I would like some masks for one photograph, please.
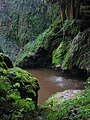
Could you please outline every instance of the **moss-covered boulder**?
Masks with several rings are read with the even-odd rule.
[[[11,67],[10,60],[6,55],[0,54],[0,119],[5,120],[28,120],[33,118],[33,113],[36,109],[37,103],[38,92],[39,86],[36,78],[34,78],[31,74],[26,71],[16,67]],[[7,61],[8,59],[8,63]]]

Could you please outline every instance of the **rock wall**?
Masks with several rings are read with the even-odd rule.
[[[62,36],[62,31],[60,31],[61,26],[61,22],[59,18],[49,27],[50,28],[43,33],[38,36],[35,42],[31,42],[26,45],[19,55],[16,61],[16,65],[23,68],[41,67],[49,67],[51,65],[52,61],[52,54],[53,50],[57,48],[57,45],[58,47],[62,39],[60,39],[60,35],[62,38],[63,34]]]
[[[76,66],[81,69],[85,69],[85,70],[89,71],[90,67],[90,28],[88,28],[88,29],[81,33],[77,33],[79,34],[73,39],[72,44],[71,50],[70,53],[70,66],[69,64],[71,70],[74,66]]]
[[[1,47],[0,45],[0,52],[4,52],[3,51]]]
[[[59,2],[59,3],[61,7],[61,9],[62,21],[64,21],[66,19],[82,19],[84,17],[90,18],[90,5],[89,7],[90,1],[88,0],[55,0],[57,1],[52,0],[55,4],[55,2]]]
[[[45,32],[38,37],[37,40],[36,44],[32,46],[33,45],[27,44],[23,51],[19,57],[18,61],[16,62],[18,66],[27,68],[36,67],[48,67],[52,66],[57,68],[58,67],[62,69],[63,70],[67,70],[81,74],[80,73],[80,69],[82,73],[83,73],[82,71],[85,70],[85,75],[88,70],[89,72],[90,66],[90,47],[89,49],[90,43],[90,29],[85,30],[82,32],[81,33],[78,25],[78,21],[72,20],[66,20],[62,26],[60,21],[58,18],[51,27]],[[63,35],[63,29],[64,31],[64,38]]]
[[[90,43],[90,13],[89,15],[90,8],[88,5],[89,1],[88,0],[78,1],[71,0],[69,1],[67,0],[67,3],[64,3],[62,4],[61,9],[64,10],[65,20],[63,17],[63,25],[61,19],[59,16],[56,20],[44,33],[40,34],[37,38],[35,43],[29,43],[25,46],[23,50],[20,54],[16,62],[17,65],[21,67],[31,68],[32,67],[49,67],[51,66],[55,68],[59,67],[60,68],[63,70],[66,70],[78,72],[81,71],[80,73],[85,70],[85,74],[90,71],[90,47],[89,49]],[[52,2],[56,2],[54,1],[52,0]],[[62,3],[61,1],[60,5]],[[62,10],[61,13],[62,15]],[[75,19],[70,19],[73,18]]]

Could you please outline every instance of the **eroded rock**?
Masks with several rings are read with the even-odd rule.
[[[81,69],[84,69],[88,71],[90,68],[90,28],[88,29],[83,32],[78,34],[73,40],[70,54],[70,66],[69,64],[70,69],[73,69],[75,66]]]

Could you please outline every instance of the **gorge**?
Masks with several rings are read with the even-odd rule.
[[[90,4],[90,0],[28,0],[1,0],[0,3],[0,120],[90,120]]]

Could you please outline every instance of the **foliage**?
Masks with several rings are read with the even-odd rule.
[[[83,83],[85,87],[86,88],[90,89],[90,76],[89,76],[86,82]]]
[[[16,61],[16,64],[22,62],[24,60],[28,61],[26,60],[31,56],[35,55],[36,52],[37,54],[37,52],[40,48],[44,48],[45,50],[49,50],[50,47],[52,50],[56,48],[55,47],[57,47],[57,44],[56,43],[60,43],[60,41],[56,39],[54,39],[54,37],[59,35],[60,33],[61,25],[61,21],[59,16],[50,27],[37,37],[36,41],[30,42],[23,47],[25,48],[21,49],[21,50]],[[56,44],[56,46],[54,45]],[[55,44],[54,43],[55,41]]]
[[[0,45],[3,51],[3,53],[7,54],[13,62],[14,60],[15,62],[15,58],[16,59],[20,49],[19,45],[18,47],[16,40],[15,42],[13,38],[12,40],[10,39],[6,39],[4,35],[1,34],[0,37]],[[13,35],[13,37],[14,37],[14,36]]]
[[[4,61],[4,57],[5,57],[1,52],[0,55],[0,71],[3,75],[3,70],[1,69],[7,69],[6,63]]]
[[[48,120],[60,120],[58,119],[62,120],[64,119],[73,120],[77,120],[75,119],[79,120],[83,119],[86,120],[90,118],[90,89],[86,89],[88,90],[83,90],[82,93],[81,92],[78,96],[77,94],[74,99],[67,100],[63,102],[59,102],[61,101],[58,102],[58,98],[56,103],[55,101],[57,100],[55,99],[52,100],[52,98],[50,102],[50,100],[46,102],[44,106],[43,105],[43,109],[48,109],[48,112],[45,111],[44,115],[48,117],[45,118]]]
[[[63,25],[62,30],[65,30],[72,26],[75,22],[75,20],[73,19],[69,20],[65,20]]]
[[[71,42],[73,38],[73,36],[77,34],[78,31],[76,21],[74,20],[66,20],[64,24],[62,25],[60,17],[57,17],[57,18],[49,28],[44,32],[38,36],[35,42],[30,42],[26,45],[25,46],[23,50],[21,50],[20,55],[17,60],[16,62],[19,63],[27,62],[28,64],[28,59],[33,58],[40,48],[44,48],[47,52],[48,51],[50,57],[51,54],[52,58],[52,63],[55,67],[56,66],[58,65],[64,69],[67,69],[69,64],[70,54],[71,47],[70,46],[72,43]],[[63,29],[65,32],[65,34],[67,34],[65,38],[63,40]]]
[[[70,49],[69,47],[65,55],[65,57],[62,64],[62,68],[63,70],[67,70],[69,67],[70,58],[70,54],[71,48],[69,44]]]
[[[39,34],[40,34],[52,24],[59,14],[59,5],[60,4],[56,3],[52,5],[51,3],[43,3],[43,2],[39,0],[40,1],[34,1],[34,2],[30,0],[24,1],[18,0],[17,2],[12,0],[9,0],[5,2],[7,3],[5,7],[4,6],[5,12],[2,8],[2,12],[3,11],[0,18],[1,23],[0,26],[1,27],[0,31],[7,37],[16,41],[20,46],[24,46],[27,42],[31,41],[35,41],[35,40]],[[5,19],[4,17],[5,15]]]
[[[79,28],[76,20],[75,19],[71,19],[69,20],[65,20],[62,26],[61,31],[63,30],[64,32],[64,34],[69,34],[69,36],[75,37],[75,34],[76,36],[79,31]]]
[[[81,69],[86,69],[88,73],[90,68],[89,65],[90,67],[90,50],[89,45],[87,41],[90,40],[89,37],[89,29],[88,29],[83,32],[79,32],[75,38],[73,40],[71,47],[71,61],[69,62],[73,63],[70,65],[73,66],[71,67],[76,66]]]
[[[59,64],[59,67],[62,67],[63,69],[67,69],[68,64],[70,56],[70,48],[71,42],[71,38],[65,38],[65,40],[62,40],[62,41],[57,49],[53,51],[52,58],[52,62],[54,66],[55,64],[56,68]]]
[[[32,111],[34,111],[36,110],[36,106],[37,92],[39,88],[37,81],[37,79],[35,78],[29,73],[21,69],[16,67],[10,68],[7,67],[7,62],[6,64],[4,60],[5,56],[6,55],[1,54],[0,63],[3,64],[4,62],[6,69],[2,66],[0,66],[0,119],[5,119],[10,120],[8,119],[15,120],[21,120],[25,118],[25,114],[31,112],[33,115]]]

